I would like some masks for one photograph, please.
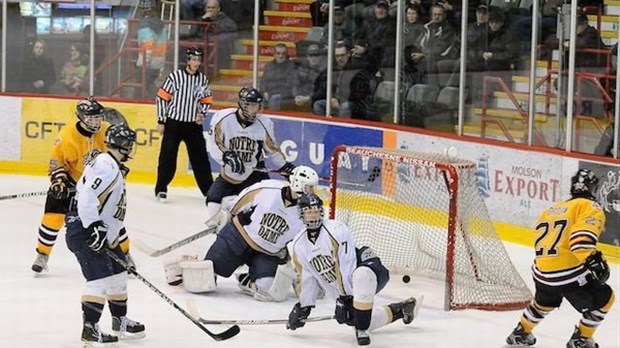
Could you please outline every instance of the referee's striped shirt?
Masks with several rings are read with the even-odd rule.
[[[184,69],[180,69],[170,73],[158,91],[156,101],[158,123],[164,124],[167,118],[182,122],[194,122],[196,115],[199,111],[206,114],[213,101],[208,79],[204,73],[198,72],[192,75]]]

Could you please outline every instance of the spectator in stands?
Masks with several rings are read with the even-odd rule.
[[[499,9],[494,9],[489,14],[489,31],[486,40],[480,40],[477,45],[468,48],[468,66],[471,70],[476,71],[485,72],[479,75],[491,75],[501,77],[505,82],[509,84],[513,70],[519,67],[520,61],[521,43],[507,26],[505,26],[505,14]],[[482,76],[472,78],[472,89],[474,93],[479,93],[482,89]],[[480,98],[477,94],[473,98]]]
[[[220,3],[220,10],[230,17],[236,24],[238,29],[238,34],[242,37],[251,36],[252,29],[254,21],[254,0],[227,0]]]
[[[435,85],[439,84],[436,79],[437,67],[437,63],[443,60],[449,60],[458,58],[459,54],[459,47],[457,34],[453,27],[445,20],[445,10],[443,6],[439,5],[435,5],[431,7],[431,21],[424,25],[424,34],[420,42],[420,48],[413,46],[405,49],[405,58],[410,61],[406,61],[412,68],[417,70],[423,81]]]
[[[545,0],[541,1],[541,10],[540,8],[541,17],[539,21],[540,30],[539,35],[539,42],[543,42],[552,36],[555,36],[557,29],[557,23],[558,9],[564,4],[565,0]],[[513,19],[512,27],[514,28],[517,38],[517,39],[523,43],[524,51],[530,52],[531,44],[532,11],[530,8],[529,14],[518,16]]]
[[[137,38],[138,42],[138,46],[142,51],[140,52],[136,63],[138,67],[146,65],[145,88],[146,95],[143,95],[141,89],[136,89],[135,98],[142,99],[155,99],[159,87],[157,83],[158,79],[162,78],[162,73],[165,66],[167,43],[167,29],[155,11],[154,2],[140,1],[139,7],[141,19],[138,25]]]
[[[190,38],[195,39],[204,40],[206,31],[206,38],[207,42],[216,42],[217,46],[217,64],[218,68],[226,68],[230,67],[231,60],[230,58],[235,40],[237,39],[237,26],[235,22],[223,12],[220,9],[219,0],[207,0],[205,7],[205,14],[199,19],[210,24],[207,26],[192,26],[190,33]]]
[[[31,53],[21,65],[22,70],[21,77],[21,81],[23,84],[22,91],[28,93],[49,93],[51,87],[54,83],[56,79],[55,72],[52,59],[45,54],[46,46],[44,40],[38,39],[33,44]]]
[[[374,94],[377,87],[383,80],[383,77],[379,67],[383,53],[383,48],[379,46],[374,46],[367,51],[364,67],[357,72],[353,77],[350,83],[349,108],[350,115],[343,114],[344,110],[340,115],[342,117],[349,117],[355,119],[359,119],[373,121],[380,121],[374,102]]]
[[[327,24],[328,20],[329,4],[329,0],[316,0],[310,4],[310,12],[313,24],[313,26],[323,26]]]
[[[263,70],[263,75],[260,82],[260,89],[264,98],[268,103],[268,108],[274,110],[280,110],[283,105],[290,105],[293,99],[293,89],[291,88],[294,84],[294,72],[295,66],[293,61],[289,59],[288,48],[284,43],[277,43],[274,48],[273,61],[267,63]]]
[[[421,52],[420,43],[425,31],[423,20],[420,13],[420,6],[411,4],[407,8],[403,28],[402,47],[404,47],[405,57],[409,56],[414,52]],[[421,80],[420,71],[417,66],[411,59],[405,59],[402,74],[402,79],[405,86],[403,90],[407,90],[411,86],[422,81]]]
[[[578,15],[577,19],[576,38],[576,50],[587,49],[606,49],[606,46],[603,42],[600,34],[597,29],[589,25],[587,15],[582,13]],[[578,70],[583,71],[605,73],[606,63],[605,55],[592,53],[577,52],[575,59],[575,66]],[[550,51],[558,49],[560,44],[557,38],[554,36],[545,41],[545,48]],[[562,44],[562,48],[568,51],[569,46],[569,39]],[[566,61],[564,66],[568,66],[568,61]],[[568,59],[568,53],[564,56]]]
[[[388,11],[391,4],[386,0],[378,0],[374,7],[372,14],[366,17],[361,26],[360,30],[355,33],[354,38],[354,46],[351,51],[352,55],[357,58],[364,57],[367,50],[376,46],[381,48],[384,54],[381,65],[386,66],[394,67],[394,52],[396,28],[396,23],[394,19],[388,16]]]
[[[340,42],[335,45],[334,52],[334,59],[331,91],[332,89],[331,104],[331,116],[337,116],[346,117],[351,115],[349,102],[347,100],[349,96],[348,93],[350,81],[355,73],[355,69],[359,64],[357,60],[351,56],[351,54],[343,42]],[[313,94],[311,99],[314,114],[319,115],[326,115],[327,103],[327,69],[324,69],[315,81]]]
[[[60,80],[53,89],[53,93],[64,94],[79,94],[83,86],[82,84],[87,80],[88,68],[87,61],[88,63],[88,56],[82,52],[85,50],[78,44],[71,44],[69,52],[69,60],[64,65],[61,71]]]
[[[324,63],[321,56],[321,50],[318,45],[314,44],[308,46],[306,60],[298,59],[295,62],[295,69],[294,98],[295,108],[303,111],[312,112],[311,101],[315,81],[325,67]]]
[[[334,7],[334,42],[338,42],[340,41],[344,42],[347,48],[353,48],[353,43],[354,23],[350,20],[346,20],[345,12],[343,7],[337,3]],[[325,24],[323,28],[323,34],[320,39],[319,42],[321,48],[327,48],[329,37],[329,25]]]
[[[181,20],[190,21],[198,20],[200,16],[200,12],[204,10],[205,0],[181,0],[180,18]]]

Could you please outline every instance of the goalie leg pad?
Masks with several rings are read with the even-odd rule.
[[[256,279],[256,290],[254,294],[256,300],[268,302],[281,302],[287,299],[289,291],[293,285],[293,281],[296,277],[296,272],[286,265],[279,265],[275,277],[265,277]]]
[[[184,261],[198,260],[196,256],[183,255],[173,258],[167,259],[164,263],[164,269],[166,281],[169,285],[173,286],[177,286],[183,284],[183,279],[182,270],[179,264]]]
[[[200,293],[213,291],[216,287],[215,276],[213,269],[213,264],[211,260],[206,260],[202,261],[184,261],[179,263],[182,270],[183,285],[186,291],[194,293]]]

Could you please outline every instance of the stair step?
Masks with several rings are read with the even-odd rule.
[[[495,108],[487,108],[486,113],[487,116],[510,119],[513,120],[524,120],[521,114],[516,110],[511,109]],[[548,115],[541,113],[536,113],[535,122],[543,123],[548,121]],[[482,108],[475,108],[473,112],[477,115],[482,115]]]
[[[304,39],[311,28],[309,27],[291,27],[281,26],[263,25],[259,27],[259,40],[279,41],[286,42],[296,42]]]
[[[310,4],[315,0],[311,0],[306,2],[302,2],[282,1],[276,0],[278,10],[285,11],[299,12],[303,12],[310,13]]]
[[[241,70],[253,70],[253,59],[252,55],[230,55],[233,62],[233,68]],[[259,63],[258,70],[263,70],[266,63],[273,60],[273,56],[259,56]]]
[[[266,56],[273,56],[275,49],[275,45],[280,43],[286,45],[288,49],[288,53],[289,57],[297,57],[297,52],[295,44],[292,42],[281,42],[275,41],[259,40],[259,56],[263,55]],[[250,39],[242,39],[241,42],[245,50],[244,54],[253,54],[253,50],[254,40]]]
[[[219,104],[230,103],[236,104],[238,100],[238,94],[239,88],[236,88],[236,91],[218,90],[213,90],[213,98],[215,102]]]
[[[306,27],[311,28],[313,24],[310,13],[308,12],[281,11],[280,11],[265,11],[265,25],[283,26]]]
[[[485,130],[485,134],[486,138],[488,138],[507,141],[505,136],[502,131],[493,125],[487,125]],[[480,137],[481,133],[481,124],[466,124],[463,128],[464,135],[476,136]],[[519,130],[509,129],[508,131],[510,135],[518,141],[519,140],[525,139],[526,132],[523,130]]]
[[[522,102],[527,102],[529,99],[529,95],[528,93],[520,92],[512,92],[513,95],[517,101]],[[508,94],[505,92],[496,91],[494,94],[495,97],[498,98],[508,99]],[[540,103],[545,103],[546,101],[546,96],[542,95],[535,95],[535,102]],[[549,98],[549,102],[553,104],[557,104],[557,98],[553,96]]]
[[[278,17],[302,18],[311,18],[311,17],[310,13],[299,12],[293,11],[288,11],[276,10],[278,11],[271,10],[267,10],[263,12],[265,16]]]

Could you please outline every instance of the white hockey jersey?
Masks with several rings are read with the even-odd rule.
[[[293,261],[301,280],[299,298],[300,306],[314,306],[319,292],[319,284],[325,291],[326,295],[333,299],[343,295],[352,295],[352,278],[353,272],[357,267],[356,246],[354,237],[346,225],[335,220],[326,219],[321,228],[316,242],[312,243],[309,239],[305,227],[295,238],[292,243]]]
[[[210,122],[207,141],[209,152],[212,158],[222,166],[220,172],[223,178],[234,185],[245,181],[256,167],[258,162],[266,158],[270,159],[277,168],[281,167],[285,164],[286,160],[275,139],[273,123],[270,119],[264,116],[258,115],[254,123],[248,126],[244,126],[237,120],[236,109],[225,109],[217,111]],[[241,174],[233,173],[228,166],[224,166],[222,156],[225,151],[235,151],[245,165],[245,172]]]
[[[79,180],[76,187],[77,211],[82,223],[82,227],[86,228],[95,221],[101,220],[108,225],[107,240],[110,245],[115,245],[120,231],[124,225],[124,221],[126,210],[126,203],[125,182],[118,163],[112,156],[107,153],[102,153],[95,158],[85,169],[83,174]]]
[[[283,249],[303,227],[298,211],[298,207],[285,200],[284,195],[284,183],[274,180],[264,180],[245,189],[239,194],[232,207],[231,214],[235,216],[233,222],[242,236],[252,249],[270,255],[274,255]]]

